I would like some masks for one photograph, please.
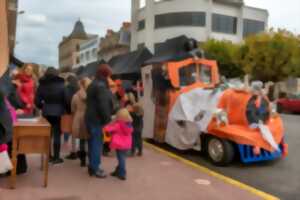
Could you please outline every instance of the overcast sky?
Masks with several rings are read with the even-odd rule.
[[[19,16],[18,20],[17,37],[16,56],[25,62],[32,62],[54,66],[58,66],[58,44],[64,35],[68,35],[72,30],[75,21],[80,18],[83,22],[88,33],[98,34],[103,37],[107,29],[111,28],[118,31],[123,21],[130,21],[130,4],[131,0],[53,0],[49,1],[33,0],[20,0],[19,10],[24,10],[25,14]],[[245,0],[247,5],[268,9],[270,15],[269,22],[269,27],[282,27],[300,34],[300,0]]]

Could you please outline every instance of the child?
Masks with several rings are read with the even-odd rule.
[[[124,109],[121,109],[117,112],[115,121],[111,123],[104,127],[105,131],[110,133],[112,137],[111,138],[110,148],[113,150],[116,150],[117,159],[118,161],[118,165],[115,170],[115,171],[111,173],[111,176],[115,176],[121,180],[126,180],[126,159],[127,151],[131,148],[132,144],[132,134],[133,130],[132,125],[132,119],[127,109],[123,108]]]
[[[138,151],[138,156],[142,156],[143,150],[142,132],[143,126],[143,108],[137,103],[132,106],[132,111],[130,112],[131,116],[133,119],[133,126],[134,130],[133,135],[133,139],[131,153],[132,156],[135,156],[136,152],[137,149]]]

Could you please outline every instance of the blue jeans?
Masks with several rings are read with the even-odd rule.
[[[89,164],[89,168],[95,172],[98,171],[101,164],[101,155],[103,146],[102,129],[103,128],[98,125],[95,125],[87,123],[87,129],[90,135],[90,137],[88,141],[88,152]]]
[[[117,172],[119,176],[124,177],[126,176],[126,162],[127,150],[116,150],[116,153],[118,161]]]

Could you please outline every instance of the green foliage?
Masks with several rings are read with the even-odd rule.
[[[237,64],[236,60],[236,56],[238,53],[240,47],[237,45],[229,41],[220,41],[211,39],[201,45],[201,47],[205,52],[205,54],[206,58],[216,60],[218,63],[220,74],[228,78],[242,77],[244,74],[243,69]]]
[[[295,77],[300,75],[300,40],[296,36],[291,33],[284,30],[275,31],[271,30],[269,32],[251,36],[246,39],[244,44],[241,46],[237,56],[237,63],[242,66],[244,71],[252,76],[252,79],[255,79],[265,81],[273,81],[275,82],[283,80],[290,76]]]

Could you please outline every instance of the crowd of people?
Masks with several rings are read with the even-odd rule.
[[[11,73],[12,85],[11,90],[8,95],[0,91],[0,154],[6,151],[11,155],[13,127],[13,123],[19,118],[28,117],[33,117],[38,113],[51,124],[51,129],[52,143],[50,149],[49,161],[53,164],[60,164],[64,162],[61,155],[62,139],[67,144],[71,135],[72,147],[69,154],[66,159],[74,160],[79,159],[81,167],[88,167],[88,174],[93,177],[101,178],[105,178],[107,175],[101,167],[102,156],[110,154],[111,151],[115,151],[118,162],[117,168],[110,174],[122,180],[126,180],[126,158],[128,155],[135,156],[135,155],[142,156],[143,149],[142,144],[143,114],[143,110],[141,106],[137,101],[136,94],[132,88],[125,90],[122,86],[122,80],[111,80],[112,73],[110,67],[106,64],[101,64],[98,68],[97,72],[93,78],[70,75],[65,79],[60,76],[58,70],[52,67],[48,68],[45,73],[38,81],[33,72],[33,68],[30,64],[25,66],[17,72]],[[17,174],[25,173],[27,169],[26,155],[19,155],[17,165]],[[7,170],[11,164],[7,159],[6,162],[0,162],[0,174],[4,172],[6,163]]]

